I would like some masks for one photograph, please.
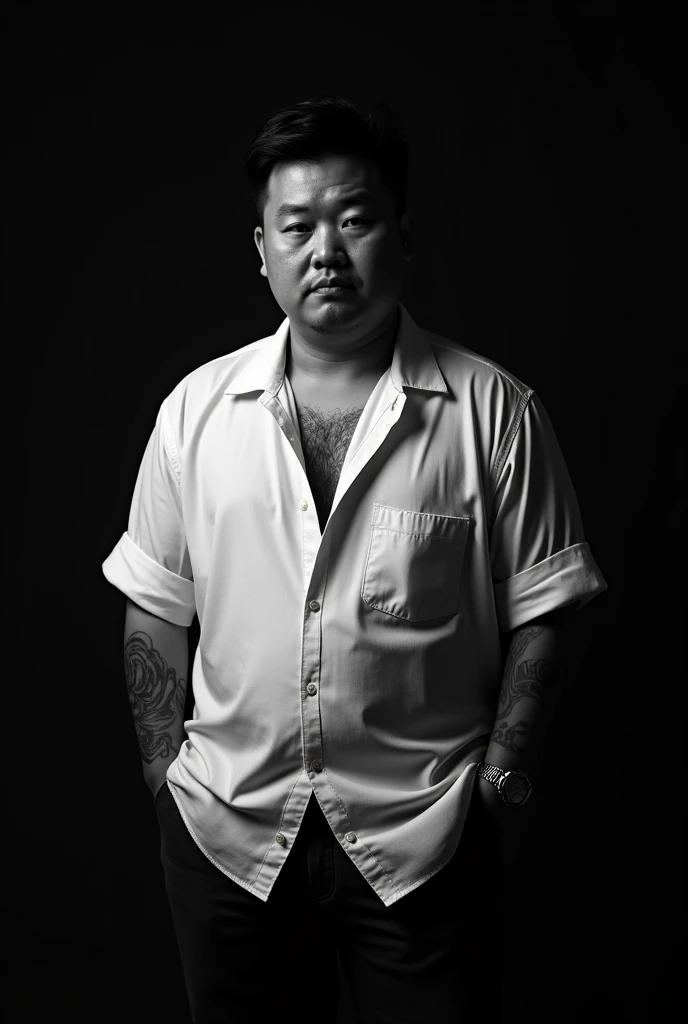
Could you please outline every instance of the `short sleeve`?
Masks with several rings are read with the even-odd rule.
[[[532,391],[527,393],[517,411],[501,461],[496,467],[490,534],[490,558],[496,609],[500,632],[508,632],[533,619],[566,605],[576,604],[577,610],[608,587],[585,540],[578,502],[569,473],[547,412],[538,397]]]
[[[151,613],[174,624],[189,626],[195,614],[195,592],[182,514],[180,462],[165,402],[163,402],[142,459],[131,503],[128,528],[102,566],[105,577],[134,602]]]

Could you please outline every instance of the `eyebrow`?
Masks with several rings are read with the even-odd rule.
[[[359,189],[352,192],[338,200],[338,205],[342,206],[346,206],[365,203],[370,203],[373,199],[372,193],[365,189]],[[310,208],[308,205],[282,203],[278,208],[275,215],[276,219],[284,216],[309,212]]]

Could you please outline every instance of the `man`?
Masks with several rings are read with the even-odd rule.
[[[607,587],[586,544],[575,493],[549,419],[537,396],[509,372],[460,343],[420,329],[399,300],[405,266],[413,255],[413,217],[406,209],[406,146],[384,108],[365,117],[344,100],[307,101],[276,115],[257,133],[245,160],[261,224],[254,231],[263,274],[286,317],[274,335],[246,344],[190,373],[162,403],[138,476],[127,530],[104,564],[104,575],[126,595],[125,668],[146,781],[156,798],[166,883],[194,1022],[336,1019],[338,990],[337,951],[360,1023],[495,1020],[499,994],[499,836],[523,811],[533,785],[527,775],[541,739],[573,613]],[[188,627],[196,613],[202,630],[193,669],[194,718],[183,722]]]

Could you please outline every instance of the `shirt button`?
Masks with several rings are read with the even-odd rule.
[[[300,508],[304,511],[308,509],[308,504],[307,500],[302,500],[300,503]]]
[[[318,760],[313,760],[311,763],[311,770],[315,772],[320,772],[322,769],[322,762]]]
[[[287,842],[286,841],[285,837],[280,833],[278,833],[275,838],[278,844],[283,845]]]
[[[309,695],[313,695],[317,693],[317,688],[315,684],[311,683],[306,687],[307,692]]]
[[[320,607],[319,601],[313,600],[309,602],[309,608],[313,611],[318,611]]]
[[[346,833],[345,837],[348,842],[355,843],[357,840],[357,836],[355,832],[350,832]]]

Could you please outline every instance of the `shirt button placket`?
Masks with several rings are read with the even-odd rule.
[[[316,675],[317,679],[320,624],[317,620],[311,620],[310,625],[307,621],[305,639],[307,645],[304,650],[305,658],[302,668],[306,677]],[[318,724],[317,701],[311,707],[312,714],[307,714],[306,718],[308,729],[306,747],[317,750],[321,745]],[[321,760],[316,759],[306,762],[306,770],[311,777],[323,770],[323,764]],[[321,604],[317,599],[308,600],[307,608],[312,614],[321,611]],[[317,694],[318,688],[314,681],[306,684],[306,693],[310,696]],[[305,512],[309,507],[309,502],[303,498],[300,502],[300,509]]]

